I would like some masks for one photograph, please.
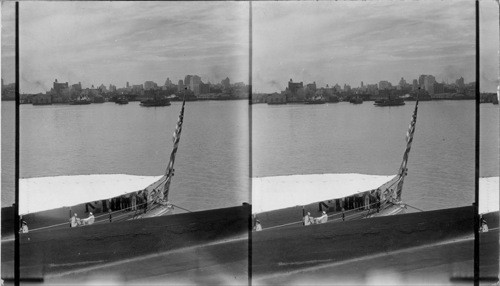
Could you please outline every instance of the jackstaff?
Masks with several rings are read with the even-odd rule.
[[[170,184],[172,178],[174,174],[174,165],[175,157],[178,147],[182,130],[185,102],[185,96],[184,98],[176,127],[176,128],[173,135],[173,140],[174,144],[173,149],[170,156],[170,160],[167,167],[166,172],[166,181],[165,181],[163,193],[166,200],[168,201],[168,196]]]

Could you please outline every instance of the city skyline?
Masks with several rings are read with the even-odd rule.
[[[218,82],[228,76],[235,82],[248,82],[248,5],[208,3],[200,7],[186,3],[96,3],[32,2],[20,4],[21,51],[21,92],[34,93],[49,90],[55,77],[61,81],[78,82],[88,86],[104,84],[123,85],[126,81],[140,83],[151,80],[162,84],[167,77],[182,79],[184,74],[198,74],[207,81]],[[253,91],[258,92],[272,92],[284,89],[288,79],[310,82],[316,81],[318,85],[373,83],[383,80],[397,83],[401,77],[409,80],[420,74],[434,74],[439,81],[452,82],[461,75],[468,82],[475,81],[475,6],[468,2],[442,2],[413,1],[400,3],[393,8],[386,2],[375,3],[359,2],[286,2],[256,3],[252,4],[253,46]],[[499,35],[497,2],[484,0],[480,3],[481,59],[480,92],[496,92],[499,81],[498,49]],[[6,83],[14,82],[15,64],[14,3],[2,2],[2,77]],[[202,48],[187,44],[191,41],[198,43],[207,39],[212,40]],[[174,30],[179,31],[176,43],[164,39],[175,34]],[[411,39],[404,43],[392,43],[395,39]],[[225,15],[224,20],[214,20],[215,15]],[[170,30],[170,33],[155,33],[160,30]],[[231,53],[227,61],[226,57],[228,49]]]
[[[269,93],[285,89],[284,85],[290,78],[306,82],[315,82],[319,85],[342,83],[357,85],[361,81],[373,83],[383,80],[398,82],[400,78],[411,79],[420,74],[434,74],[437,78],[451,82],[462,75],[467,82],[475,81],[475,7],[472,1],[442,1],[438,2],[424,1],[398,2],[396,6],[391,2],[364,2],[355,1],[315,2],[253,2],[253,89],[259,92]],[[489,74],[488,78],[482,76],[482,90],[496,91],[498,68],[490,64],[485,74]],[[496,9],[497,21],[491,16],[482,18],[482,26],[491,29],[496,25],[498,30],[498,9]],[[483,44],[485,48],[498,47],[498,41],[485,40]],[[497,59],[497,54],[489,52],[481,57],[491,60],[493,56]],[[488,9],[483,9],[485,13],[496,14]]]
[[[182,78],[187,74],[196,73],[208,81],[219,82],[227,76],[235,80],[248,82],[249,22],[249,4],[244,2],[213,3],[169,2],[31,2],[20,4],[20,57],[21,91],[30,93],[43,92],[49,89],[53,80],[57,78],[62,81],[75,82],[81,81],[83,85],[107,83],[121,85],[126,82],[143,83],[150,80],[163,84],[166,78]]]

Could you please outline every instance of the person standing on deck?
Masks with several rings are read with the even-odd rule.
[[[21,233],[27,233],[29,232],[27,224],[27,222],[22,219],[21,220],[21,227],[19,231]]]
[[[83,220],[85,222],[82,224],[86,225],[84,224],[90,225],[94,223],[95,222],[95,218],[92,212],[89,212],[89,217]]]
[[[328,216],[324,210],[322,213],[322,216],[317,218],[316,219],[316,223],[318,224],[322,223],[326,223],[328,219]]]
[[[310,212],[307,212],[307,215],[304,216],[303,221],[304,226],[310,225],[315,223],[314,222],[313,220],[312,220]]]
[[[256,220],[255,226],[254,229],[256,231],[261,231],[262,229],[262,228],[261,224],[259,220]]]
[[[74,213],[73,217],[72,217],[68,220],[70,220],[70,227],[76,227],[78,225],[77,218],[77,213]]]
[[[136,193],[132,193],[131,196],[131,208],[133,211],[137,210],[136,203],[137,205],[137,200]]]
[[[147,211],[148,201],[148,192],[146,188],[143,192],[143,197],[144,209],[144,213],[148,212]]]

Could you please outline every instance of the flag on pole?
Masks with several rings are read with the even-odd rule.
[[[399,172],[400,179],[398,183],[396,191],[397,195],[397,198],[400,199],[403,185],[404,178],[406,175],[407,169],[407,165],[409,154],[413,140],[413,135],[414,135],[417,117],[418,105],[418,98],[416,101],[414,112],[412,116],[412,119],[407,132],[406,140],[407,144],[406,149],[404,153],[402,164],[401,164]]]
[[[184,112],[185,102],[185,98],[184,98],[179,116],[175,131],[174,130],[173,138],[173,142],[174,144],[173,149],[171,153],[169,162],[166,171],[165,176],[166,174],[166,180],[164,186],[163,194],[167,201],[168,201],[168,197],[169,189],[172,178],[174,174],[174,166],[175,156],[178,149],[179,142],[182,129]]]

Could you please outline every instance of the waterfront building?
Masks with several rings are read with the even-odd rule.
[[[418,86],[419,87],[417,79],[414,79],[413,82],[412,87],[412,91],[414,91],[418,90]]]
[[[230,87],[230,80],[227,76],[226,79],[225,79],[221,81],[221,86],[222,84],[223,89],[229,89]]]
[[[195,92],[195,95],[199,94],[199,86],[202,82],[200,77],[196,75],[192,75],[190,79],[189,86],[191,91]]]
[[[164,85],[166,87],[171,87],[173,85],[171,80],[167,77],[167,78]]]
[[[206,84],[202,82],[199,85],[199,93],[202,94],[206,94],[210,93],[210,85],[208,84]]]
[[[144,93],[144,89],[142,84],[138,85],[132,85],[131,90],[131,92],[137,95],[143,95]]]
[[[418,84],[421,89],[424,89],[425,88],[424,83],[424,81],[427,75],[420,75],[418,80]]]
[[[40,94],[33,95],[31,99],[31,102],[35,105],[39,105],[52,104],[52,97],[50,93],[45,93],[47,94],[38,93]]]
[[[154,82],[152,81],[146,81],[144,84],[144,90],[146,90],[157,89],[158,85]]]
[[[402,89],[405,88],[407,84],[405,79],[402,77],[401,78],[399,82],[399,86],[401,90]]]
[[[53,89],[55,93],[60,94],[64,88],[65,89],[69,87],[69,86],[68,82],[63,83],[59,83],[57,79],[55,79],[55,82],[53,84]]]
[[[436,83],[438,82],[434,83],[434,93],[437,94],[444,93],[444,87],[445,83],[444,82],[440,83]]]
[[[306,85],[307,89],[315,92],[317,88],[316,85],[316,83],[314,82]]]
[[[392,88],[392,86],[390,82],[386,81],[380,81],[378,87],[379,90],[387,90]]]
[[[340,85],[336,84],[335,85],[333,88],[335,92],[336,93],[340,93],[342,91],[342,87],[341,89]]]
[[[189,88],[190,88],[192,75],[186,75],[184,81],[184,85],[188,87]]]
[[[276,92],[272,94],[267,95],[266,102],[269,104],[285,104],[287,101],[286,95],[283,93],[276,93]]]
[[[431,95],[435,94],[434,93],[434,91],[435,77],[431,75],[426,75],[424,79],[424,90],[428,92]]]
[[[288,89],[292,94],[296,94],[299,89],[303,88],[303,82],[298,83],[294,83],[291,78],[290,81],[288,83]]]
[[[344,92],[350,92],[351,90],[351,89],[350,85],[344,84],[344,90],[343,88]]]
[[[376,95],[378,95],[378,89],[377,84],[369,84],[367,85],[366,86],[366,91],[367,93],[375,96]]]
[[[463,77],[459,77],[461,78],[457,79],[455,83],[457,87],[461,89],[462,87],[463,89],[465,85],[464,83],[464,79]]]
[[[101,84],[98,89],[100,92],[101,93],[106,93],[107,91],[107,89],[105,85],[103,84]]]
[[[178,82],[177,91],[180,92],[184,91],[185,87],[184,86],[183,80],[179,80]]]

